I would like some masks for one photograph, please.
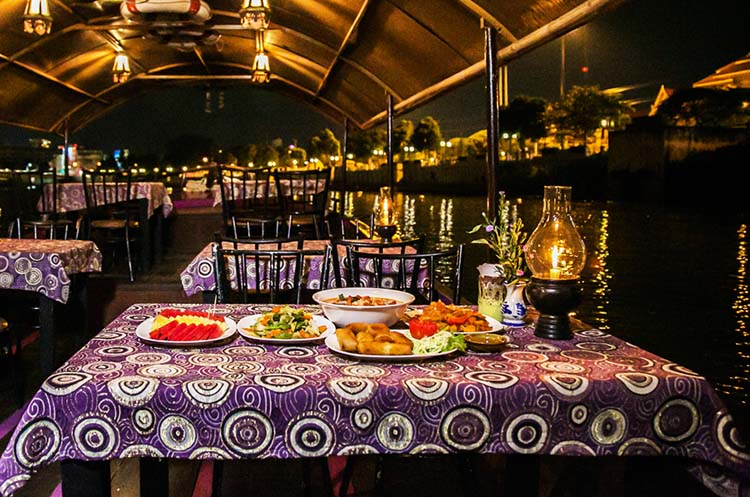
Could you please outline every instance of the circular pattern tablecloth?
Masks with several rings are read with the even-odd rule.
[[[65,304],[69,298],[72,274],[101,271],[102,254],[92,241],[74,240],[5,239],[0,239],[0,288],[4,288],[37,292]]]
[[[0,460],[0,493],[6,496],[23,485],[33,471],[51,462],[69,459],[94,460],[130,457],[162,457],[195,459],[292,458],[375,453],[410,454],[467,451],[514,454],[603,455],[654,455],[687,458],[704,483],[723,495],[743,495],[750,480],[750,453],[741,443],[733,420],[704,377],[595,329],[579,333],[570,341],[556,342],[535,338],[530,327],[509,330],[511,345],[501,354],[462,354],[447,360],[400,364],[354,362],[332,354],[323,346],[266,346],[237,339],[228,344],[200,350],[155,348],[141,343],[133,333],[138,324],[167,306],[163,304],[132,305],[46,380],[29,405]],[[263,306],[226,305],[215,307],[215,312],[237,318],[269,309]]]
[[[169,217],[174,208],[173,204],[164,184],[160,182],[133,182],[131,186],[132,190],[131,195],[132,199],[146,199],[148,203],[148,212],[152,213],[161,205],[163,218]],[[58,197],[57,202],[59,212],[68,212],[86,209],[85,191],[81,182],[69,182],[57,184]],[[52,184],[47,184],[44,189],[47,205],[52,205]],[[122,190],[125,193],[125,186],[121,186]],[[114,197],[114,193],[109,193],[109,196]],[[115,189],[113,184],[110,189]],[[119,196],[124,197],[124,193]]]

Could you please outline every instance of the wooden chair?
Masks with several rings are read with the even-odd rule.
[[[274,172],[273,174],[283,218],[286,224],[287,232],[287,237],[291,237],[293,232],[304,232],[312,230],[316,239],[321,239],[323,231],[322,225],[325,218],[328,205],[328,194],[331,171],[329,167],[324,169],[312,170]]]
[[[127,173],[119,172],[84,171],[82,175],[86,205],[86,230],[87,238],[94,240],[100,248],[107,246],[113,247],[113,259],[116,258],[117,248],[122,245],[125,247],[130,281],[134,282],[134,262],[140,261],[133,256],[134,248],[138,243],[141,232],[141,227],[139,222],[138,205],[133,202],[132,195],[132,176]]]
[[[416,297],[415,304],[425,304],[438,300],[440,296],[437,286],[438,281],[436,277],[439,268],[444,269],[440,272],[452,280],[449,287],[452,291],[452,302],[460,303],[463,266],[463,256],[464,248],[461,243],[455,250],[426,253],[375,253],[352,246],[347,247],[347,254],[353,286],[365,286],[365,279],[369,282],[367,286],[401,290],[410,293]],[[363,276],[363,267],[373,268],[373,273]]]
[[[217,299],[218,303],[239,302],[300,304],[303,300],[304,286],[313,286],[316,290],[327,288],[331,255],[330,244],[323,250],[279,249],[253,250],[244,249],[226,248],[221,243],[214,243],[212,249],[217,286]],[[303,270],[306,263],[306,258],[321,257],[322,261],[320,275],[317,283],[312,283],[306,278]]]
[[[79,234],[77,229],[81,225],[58,213],[58,177],[54,171],[46,173],[39,170],[34,171],[14,171],[12,178],[17,216],[10,225],[9,236],[21,238],[38,238],[61,239],[78,238]]]
[[[333,239],[331,242],[334,257],[332,261],[334,276],[336,287],[347,287],[355,286],[351,271],[351,261],[348,257],[348,250],[351,248],[378,253],[383,253],[388,252],[393,253],[404,254],[410,249],[414,249],[415,252],[421,252],[424,245],[424,234],[417,237],[390,242],[385,242],[361,238],[359,239]],[[343,256],[343,267],[341,265]]]
[[[218,170],[218,178],[222,201],[222,209],[223,227],[225,235],[236,237],[257,237],[261,238],[274,237],[279,237],[281,222],[279,217],[280,208],[276,190],[272,183],[272,176],[270,168],[250,168],[235,166],[227,166],[219,165]]]

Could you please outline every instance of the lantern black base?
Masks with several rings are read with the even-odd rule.
[[[527,295],[530,301],[540,314],[535,327],[535,336],[542,338],[557,340],[563,340],[572,338],[568,313],[580,305],[582,296],[578,278],[572,279],[545,279],[533,277],[527,289]]]
[[[384,242],[389,243],[391,242],[393,237],[396,233],[397,229],[397,225],[376,225],[375,228],[376,233],[379,235]]]

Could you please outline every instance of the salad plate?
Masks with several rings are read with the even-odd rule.
[[[139,324],[136,329],[136,336],[145,343],[153,345],[171,348],[187,348],[212,345],[220,343],[233,336],[237,330],[237,324],[233,319],[226,317],[224,318],[227,328],[219,337],[201,340],[193,340],[181,341],[154,339],[150,337],[151,328],[155,318],[152,317],[147,319]]]
[[[320,342],[330,335],[335,336],[336,327],[333,323],[324,317],[319,315],[312,315],[311,322],[312,326],[316,328],[323,326],[325,330],[321,332],[320,336],[309,338],[268,338],[259,336],[250,331],[264,314],[256,314],[243,317],[238,321],[237,328],[240,335],[250,340],[261,343],[277,345],[295,345],[314,344]]]
[[[331,352],[349,359],[363,361],[392,362],[412,362],[428,360],[445,357],[455,353],[458,349],[454,348],[449,350],[434,353],[416,354],[390,355],[380,355],[362,354],[355,352],[351,352],[343,350],[340,345],[337,337],[335,333],[328,335],[325,339],[325,344]]]

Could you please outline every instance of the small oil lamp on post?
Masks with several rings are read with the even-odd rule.
[[[535,329],[535,335],[542,338],[555,339],[567,339],[572,337],[568,313],[576,308],[581,302],[582,293],[579,284],[579,276],[585,264],[586,252],[584,243],[573,222],[571,211],[571,186],[545,186],[542,217],[538,225],[530,236],[526,245],[526,261],[532,273],[532,278],[527,290],[527,296],[540,314]]]
[[[386,243],[390,243],[397,230],[396,216],[390,187],[384,186],[380,190],[373,213],[375,218],[375,231]]]

